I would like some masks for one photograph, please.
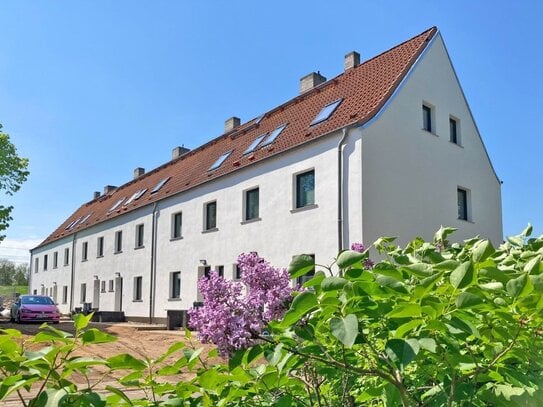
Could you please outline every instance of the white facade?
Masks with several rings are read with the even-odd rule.
[[[104,311],[123,311],[127,317],[156,320],[164,319],[168,310],[186,310],[199,300],[196,285],[205,265],[215,269],[222,265],[225,278],[235,278],[235,261],[240,252],[256,251],[275,266],[286,267],[294,254],[314,254],[317,264],[331,264],[339,245],[345,248],[355,241],[370,244],[381,235],[398,236],[402,245],[418,235],[430,240],[440,225],[457,227],[456,241],[479,234],[498,244],[502,238],[500,183],[489,160],[439,33],[426,49],[387,104],[372,121],[364,126],[340,130],[178,194],[129,212],[33,250],[30,289],[40,294],[42,287],[53,295],[56,282],[56,299],[62,312],[66,313],[87,302]],[[314,205],[296,210],[296,175],[311,170],[315,173]],[[244,222],[245,191],[259,187],[259,218]],[[217,217],[216,229],[204,231],[205,204],[216,201]],[[459,188],[467,192],[468,220],[459,220],[457,194]],[[422,104],[432,107],[432,132],[422,130]],[[449,120],[452,116],[458,125],[459,144],[449,142]],[[181,237],[172,237],[174,215],[182,213]],[[143,247],[136,247],[138,225],[143,225]],[[122,232],[122,251],[116,252],[115,244],[117,232]],[[98,238],[103,238],[103,256],[98,256]],[[64,265],[64,249],[70,249],[69,264]],[[53,253],[58,252],[58,268],[52,268]],[[174,280],[180,275],[180,288],[177,296]],[[43,258],[48,255],[48,269],[43,271]],[[63,286],[68,286],[66,302],[62,296]],[[343,169],[338,169],[338,145]],[[83,244],[87,243],[87,259],[83,258]]]

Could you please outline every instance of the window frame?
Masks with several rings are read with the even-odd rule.
[[[449,118],[449,141],[453,144],[460,146],[462,145],[461,142],[460,121],[457,117],[450,115]],[[454,124],[454,138],[453,135],[453,122]]]
[[[457,189],[457,219],[469,222],[472,222],[471,203],[470,205],[471,199],[471,195],[470,190],[464,187],[458,186]],[[463,204],[461,209],[461,196],[463,196]]]
[[[86,242],[82,242],[82,260],[80,261],[84,262],[88,260],[88,241],[84,241]]]
[[[426,131],[430,133],[435,134],[435,110],[434,106],[426,102],[422,102],[422,130]]]
[[[203,232],[207,232],[214,231],[218,230],[217,225],[217,200],[216,200],[205,202],[203,208],[204,217],[203,228]],[[209,209],[212,205],[214,208],[214,223],[212,226],[209,222]]]
[[[293,211],[301,210],[307,208],[311,208],[316,207],[316,179],[315,168],[310,168],[293,174]],[[300,197],[301,177],[309,174],[313,174],[313,197],[312,202],[309,202],[303,205],[301,203]]]
[[[55,251],[53,254],[53,267],[51,268],[56,269],[58,268],[58,251]]]
[[[179,271],[170,272],[169,298],[169,300],[177,300],[181,299],[181,272]],[[174,282],[178,282],[177,286]]]
[[[69,248],[65,248],[64,251],[64,266],[68,266],[69,264],[70,250]]]
[[[176,212],[171,215],[171,237],[170,235],[171,240],[181,239],[183,237],[182,234],[183,219],[182,215],[182,211],[178,211],[180,212]],[[179,224],[177,221],[179,218]]]
[[[96,257],[99,258],[104,257],[104,236],[100,236],[98,237],[97,238],[97,253]]]
[[[114,254],[117,254],[122,253],[122,230],[119,230],[115,232],[114,249]]]
[[[135,276],[133,279],[133,302],[142,302],[143,300],[143,277],[141,276]]]
[[[63,286],[62,297],[62,304],[66,304],[68,300],[68,286],[66,285]]]
[[[114,292],[115,290],[115,288],[114,279],[110,279],[109,281],[108,279],[108,292]]]
[[[100,292],[102,293],[106,293],[106,280],[101,280],[100,285]]]
[[[43,271],[47,271],[48,269],[48,256],[46,253],[43,258]]]
[[[243,191],[243,214],[242,218],[243,222],[247,222],[260,220],[260,206],[259,204],[260,200],[259,185],[254,187],[250,188]],[[250,194],[256,192],[256,215],[250,217]]]
[[[145,232],[144,227],[144,223],[142,223],[135,226],[135,249],[139,249],[144,247],[144,234]]]
[[[81,283],[80,292],[80,303],[82,304],[86,302],[86,283]]]

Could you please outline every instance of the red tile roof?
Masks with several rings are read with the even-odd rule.
[[[437,31],[436,26],[405,42],[349,70],[305,93],[298,96],[266,113],[260,121],[254,119],[211,141],[123,185],[112,192],[84,204],[77,210],[37,247],[39,247],[79,231],[176,194],[281,153],[354,123],[363,124],[372,119],[389,98]],[[271,132],[280,124],[289,124],[273,143],[243,157],[244,150],[260,135]],[[311,122],[324,106],[341,98],[342,102],[329,119],[313,126]],[[110,212],[111,208],[122,198],[129,199],[135,192],[147,188],[146,193],[126,206],[122,205]],[[229,151],[234,151],[217,170],[209,172],[209,168],[221,155]],[[157,193],[151,194],[152,189],[162,180],[171,177]],[[67,227],[78,218],[84,220],[71,229]]]

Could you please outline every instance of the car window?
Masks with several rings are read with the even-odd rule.
[[[51,298],[43,296],[29,296],[27,297],[23,297],[21,301],[22,301],[23,304],[40,304],[53,305],[54,303]]]

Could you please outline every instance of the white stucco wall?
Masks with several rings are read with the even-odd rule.
[[[388,107],[378,119],[362,131],[364,240],[369,244],[382,235],[399,236],[398,243],[403,245],[418,235],[430,240],[441,224],[458,228],[452,239],[461,240],[478,234],[491,240],[496,245],[502,242],[501,197],[500,184],[494,173],[447,55],[441,36],[439,34]],[[457,187],[470,190],[471,211],[469,221],[459,220],[457,214]],[[433,105],[435,134],[422,130],[422,103]],[[452,114],[459,122],[461,147],[449,141],[449,118]]]

